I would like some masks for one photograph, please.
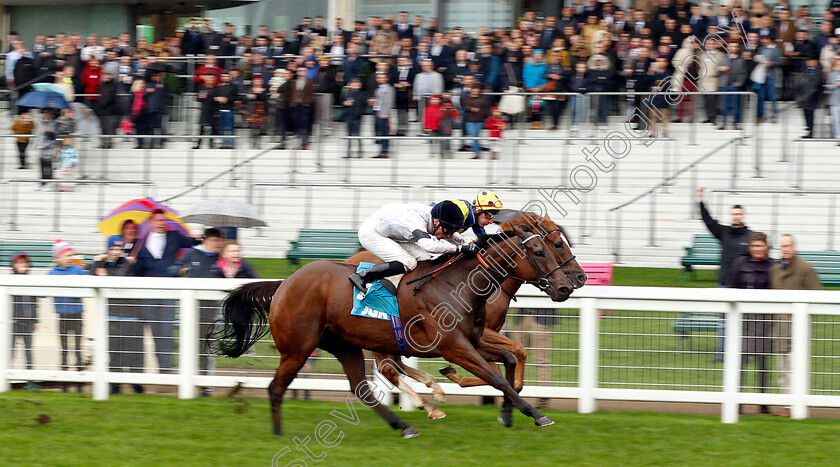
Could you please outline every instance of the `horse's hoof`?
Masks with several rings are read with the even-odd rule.
[[[433,391],[432,396],[435,401],[439,403],[444,404],[446,403],[446,397],[444,393],[442,392],[434,392]]]
[[[427,415],[432,420],[437,420],[445,418],[446,416],[445,412],[437,408]]]
[[[548,417],[544,415],[542,417],[536,418],[534,422],[536,426],[541,427],[549,426],[554,424],[554,421],[552,420]]]
[[[513,424],[512,417],[512,413],[500,413],[500,414],[497,418],[500,423],[504,426],[510,428]]]
[[[448,376],[455,373],[455,369],[451,366],[447,366],[442,368],[438,371],[444,376]]]
[[[419,434],[413,427],[407,427],[409,428],[405,428],[402,432],[402,438],[411,439],[416,438],[420,435]]]

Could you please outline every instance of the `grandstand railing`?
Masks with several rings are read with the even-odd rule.
[[[616,262],[620,262],[621,248],[621,235],[624,229],[622,223],[621,210],[627,207],[633,205],[643,198],[648,198],[650,208],[648,221],[649,237],[649,246],[656,246],[656,218],[657,204],[656,197],[658,190],[667,193],[668,187],[673,185],[675,180],[688,171],[692,172],[690,193],[695,193],[697,186],[697,171],[699,164],[708,158],[731,146],[732,153],[730,175],[730,185],[733,190],[737,188],[738,169],[739,163],[738,148],[742,138],[738,137],[723,143],[701,157],[668,175],[659,183],[628,201],[607,211],[611,226],[608,230],[612,232],[611,245],[612,253]],[[696,209],[692,204],[692,209]]]
[[[105,210],[105,191],[108,185],[134,185],[143,187],[143,196],[155,196],[156,183],[152,181],[144,180],[102,180],[80,179],[18,179],[14,180],[0,180],[0,186],[6,185],[10,187],[6,205],[9,211],[9,231],[19,231],[18,215],[20,194],[18,187],[22,184],[31,184],[36,183],[60,185],[92,185],[97,186],[97,211],[94,218],[108,214]],[[52,222],[52,232],[61,232],[63,208],[61,203],[62,193],[59,189],[52,189],[53,203],[51,216]],[[79,215],[78,206],[70,206],[70,210],[76,215]]]
[[[793,419],[808,418],[810,407],[840,407],[840,331],[840,291],[815,291],[662,288],[654,287],[587,287],[575,291],[571,299],[559,305],[529,286],[523,288],[514,306],[556,312],[557,322],[538,328],[525,326],[528,315],[511,309],[506,331],[513,339],[548,337],[544,344],[526,344],[532,355],[526,374],[524,397],[577,399],[579,413],[593,413],[599,400],[647,401],[721,404],[721,420],[725,423],[738,422],[740,404],[790,405]],[[91,383],[94,400],[108,399],[110,383],[177,386],[180,399],[194,398],[198,387],[230,387],[267,388],[279,360],[267,338],[239,360],[210,357],[202,337],[217,312],[217,302],[231,289],[245,281],[229,279],[191,279],[78,276],[37,276],[0,275],[0,392],[8,391],[14,382],[29,381],[48,384]],[[140,307],[170,300],[160,318],[178,329],[168,336],[177,363],[161,375],[154,364],[129,372],[112,372],[109,367],[109,336],[109,324],[114,300],[136,303]],[[78,297],[84,301],[83,334],[91,348],[83,348],[85,366],[59,365],[55,314],[41,305],[33,350],[35,363],[30,370],[18,360],[10,362],[13,296],[42,297]],[[766,335],[742,335],[743,320],[791,324],[791,377],[790,394],[773,382],[783,373],[771,363],[785,353],[778,350],[742,353],[742,341],[755,345],[750,339],[777,339]],[[716,334],[679,335],[672,329],[681,312],[725,315],[725,351],[722,364],[713,362]],[[313,368],[293,382],[289,390],[349,390],[335,359],[318,356]],[[500,396],[500,392],[490,387],[461,388],[449,383],[441,385],[449,395]],[[770,357],[769,380],[755,384],[760,372],[751,368],[751,358]],[[533,354],[543,350],[551,352],[547,362],[534,366]],[[419,383],[409,382],[414,390],[427,394],[431,391]],[[423,359],[419,364],[426,370],[441,363]],[[548,367],[548,379],[533,377]],[[378,381],[378,389],[389,393],[393,390]],[[215,369],[201,358],[215,360]]]
[[[820,218],[820,225],[827,224],[826,243],[826,251],[834,251],[834,240],[836,228],[836,215],[837,195],[840,195],[840,190],[814,190],[792,189],[710,189],[709,192],[714,204],[717,208],[717,212],[723,212],[724,208],[723,200],[725,195],[744,195],[755,194],[770,195],[771,201],[768,207],[771,221],[768,231],[771,238],[777,238],[782,233],[779,229],[779,219],[786,211],[780,208],[779,202],[782,195],[801,197],[808,195],[821,195],[828,196],[827,211],[827,216]],[[699,219],[698,210],[695,203],[693,203],[693,211]],[[764,207],[751,207],[750,211],[758,210]],[[801,203],[805,198],[798,198]]]

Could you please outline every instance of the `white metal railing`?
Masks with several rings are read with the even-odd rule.
[[[548,347],[553,376],[532,378],[541,368],[528,365],[523,397],[578,399],[578,411],[585,414],[596,410],[598,400],[720,403],[723,423],[737,422],[739,404],[790,405],[793,418],[806,418],[810,407],[840,407],[840,368],[836,368],[840,350],[840,291],[803,291],[624,287],[586,287],[576,291],[571,299],[559,305],[529,286],[522,290],[508,319],[508,335],[548,333],[548,343],[526,346],[534,352],[541,345]],[[245,280],[67,276],[37,276],[0,275],[0,392],[9,391],[11,381],[92,383],[94,400],[108,399],[110,383],[148,384],[177,386],[179,398],[193,398],[201,386],[267,388],[278,356],[260,356],[262,372],[247,368],[199,370],[200,357],[200,309],[208,309],[205,300],[216,301]],[[85,299],[86,337],[92,338],[92,363],[81,371],[10,364],[12,297],[22,295],[45,297],[77,297]],[[172,319],[179,332],[172,335],[178,369],[166,375],[146,372],[124,373],[109,371],[109,299],[176,300]],[[744,314],[791,316],[791,393],[755,393],[752,386],[742,380],[742,320]],[[681,337],[668,329],[681,313],[706,313],[712,320],[725,315],[726,331],[723,367],[700,361],[715,354],[702,343],[697,351],[675,346]],[[334,360],[319,356],[314,363],[320,369],[294,381],[290,390],[349,390]],[[557,314],[562,326],[552,324],[544,331],[529,330],[516,323],[531,309],[558,309],[566,310]],[[502,394],[489,386],[464,388],[449,383],[441,385],[447,394],[497,396]],[[656,381],[648,375],[655,371],[669,373],[669,381]],[[426,387],[411,381],[412,388],[421,393],[430,393]],[[718,339],[714,334],[699,334],[695,339]],[[617,351],[624,354],[623,360],[611,360]],[[255,345],[269,347],[270,338]],[[669,359],[656,360],[656,355],[667,355]],[[38,319],[48,318],[42,310]]]

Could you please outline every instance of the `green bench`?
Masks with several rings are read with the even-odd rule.
[[[15,252],[21,251],[29,257],[31,268],[44,268],[51,267],[54,262],[52,254],[53,242],[0,241],[0,266],[7,267],[11,267],[11,258]]]
[[[690,275],[693,280],[695,277],[693,266],[700,265],[708,265],[715,266],[719,265],[721,250],[720,242],[712,234],[695,234],[693,245],[689,247],[685,247],[686,255],[682,257],[681,263],[684,268],[681,278],[685,277],[685,275]]]
[[[823,285],[827,287],[836,287],[840,286],[840,252],[826,251],[801,251],[796,254],[807,261],[814,267]]]
[[[293,265],[297,265],[300,259],[320,259],[343,260],[358,252],[361,248],[358,238],[358,230],[344,229],[301,229],[297,240],[292,242],[292,248],[287,252],[287,257]]]
[[[716,334],[723,326],[723,321],[717,313],[693,312],[682,312],[673,324],[674,331],[679,337],[680,348],[682,348],[686,339],[694,332],[710,332]]]

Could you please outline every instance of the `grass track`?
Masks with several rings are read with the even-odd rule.
[[[506,429],[497,424],[495,407],[447,406],[448,418],[434,422],[426,420],[422,411],[399,414],[421,432],[419,439],[403,440],[370,410],[354,402],[360,422],[355,426],[330,416],[332,410],[348,413],[346,404],[291,400],[285,402],[285,437],[271,436],[268,403],[265,399],[246,399],[246,404],[224,396],[181,401],[173,397],[150,395],[122,395],[103,402],[92,401],[89,395],[17,391],[0,395],[0,455],[4,465],[271,465],[273,456],[287,445],[293,449],[275,465],[284,465],[304,455],[295,450],[293,438],[311,436],[321,420],[334,420],[345,437],[335,448],[322,449],[314,439],[309,445],[316,455],[326,452],[322,465],[421,465],[425,466],[472,465],[756,465],[833,464],[840,455],[840,425],[834,420],[793,421],[774,417],[744,417],[738,425],[723,425],[717,417],[634,412],[581,415],[569,412],[546,411],[557,424],[540,430],[517,412],[513,429]],[[35,419],[40,414],[49,414],[53,421],[40,427]]]

